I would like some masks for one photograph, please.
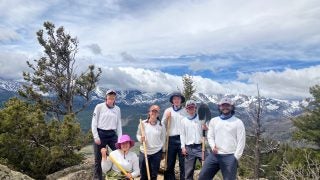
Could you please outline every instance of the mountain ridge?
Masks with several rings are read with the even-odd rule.
[[[308,105],[311,100],[310,99],[296,100],[280,100],[278,99],[261,97],[261,101],[263,105],[262,122],[262,127],[266,130],[265,137],[271,137],[277,140],[288,140],[292,131],[293,127],[291,119],[301,114]],[[168,101],[170,93],[164,93],[158,92],[156,93],[144,92],[137,90],[122,90],[117,92],[117,105],[121,108],[122,114],[122,121],[124,128],[129,134],[134,136],[138,123],[138,119],[147,117],[147,109],[152,104],[156,104],[160,105],[162,112],[171,105]],[[252,127],[252,123],[250,119],[250,114],[252,114],[252,109],[257,101],[257,97],[240,94],[235,95],[229,94],[217,94],[209,95],[200,92],[194,94],[194,99],[199,103],[207,103],[210,109],[213,117],[218,115],[217,104],[220,99],[225,96],[230,98],[235,102],[236,108],[236,116],[243,120],[246,126],[250,128]],[[92,95],[92,102],[84,112],[81,112],[78,118],[83,130],[89,130],[91,125],[91,115],[96,104],[100,103],[104,101],[107,88],[101,87],[97,87]],[[15,95],[22,84],[21,82],[4,80],[0,78],[0,90],[1,96],[6,98],[1,98],[0,101],[2,103],[11,97]]]

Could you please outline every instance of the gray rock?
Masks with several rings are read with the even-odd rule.
[[[89,163],[91,164],[82,164],[70,167],[54,173],[47,176],[46,179],[49,180],[54,180],[58,179],[65,180],[69,180],[88,179],[92,179],[93,175],[93,164]]]
[[[10,169],[6,166],[0,164],[0,179],[3,180],[32,180],[34,179],[26,175],[16,171],[14,171]]]
[[[61,178],[58,178],[58,180],[77,180],[84,179],[82,180],[89,179],[87,180],[92,179],[93,179],[93,172],[89,170],[82,170],[69,174],[68,175]]]

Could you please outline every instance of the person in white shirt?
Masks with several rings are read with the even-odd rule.
[[[102,159],[101,165],[103,174],[104,173],[106,173],[106,179],[110,180],[114,178],[114,180],[135,178],[139,176],[140,175],[139,162],[138,156],[133,152],[129,152],[130,148],[134,146],[134,142],[135,141],[131,140],[130,136],[125,134],[124,136],[123,134],[115,145],[117,149],[117,150],[112,151],[108,157],[107,149],[103,148],[101,149]],[[128,173],[126,175],[121,172],[115,164],[111,161],[110,156]]]
[[[147,158],[149,166],[151,179],[156,180],[160,166],[160,163],[163,155],[165,140],[165,135],[166,131],[159,118],[160,108],[158,105],[152,105],[149,109],[148,118],[142,122],[143,128],[144,126],[145,136],[141,136],[141,130],[140,123],[138,127],[137,135],[136,135],[139,142],[141,142],[139,160],[140,172],[141,176],[141,180],[146,180],[148,179],[145,159],[144,150],[142,143],[142,142],[146,142]]]
[[[202,145],[201,147],[202,139],[202,130],[206,130],[204,123],[200,121],[198,116],[196,112],[197,110],[196,102],[193,100],[188,100],[186,103],[186,108],[188,115],[182,120],[181,127],[181,145],[182,153],[185,157],[185,175],[184,179],[189,180],[193,180],[194,172],[196,162],[197,158],[201,164],[202,158]]]
[[[227,98],[222,98],[218,105],[220,113],[220,116],[216,117],[211,120],[209,124],[208,137],[208,141],[212,151],[206,159],[203,167],[199,175],[199,180],[203,180],[212,179],[219,170],[221,170],[224,180],[235,180],[237,172],[238,161],[242,155],[245,145],[245,128],[243,123],[241,120],[234,116],[234,104],[231,99]]]
[[[121,114],[119,107],[115,105],[116,92],[113,90],[108,90],[106,93],[106,101],[97,105],[96,106],[93,114],[91,128],[94,140],[93,146],[94,148],[95,161],[94,172],[94,179],[102,180],[101,159],[101,149],[108,145],[112,150],[116,150],[115,144],[120,136],[122,135]]]
[[[164,179],[167,180],[175,180],[175,174],[174,170],[175,170],[176,157],[178,156],[179,162],[180,175],[180,179],[184,179],[184,157],[182,154],[181,144],[180,137],[180,133],[181,123],[182,119],[186,116],[186,112],[182,105],[185,101],[185,97],[179,92],[176,92],[172,93],[169,100],[172,105],[171,107],[167,108],[164,112],[162,119],[162,124],[164,124],[168,133],[169,137],[167,157],[167,169],[164,173]],[[169,130],[168,127],[168,120],[170,117],[170,121]]]

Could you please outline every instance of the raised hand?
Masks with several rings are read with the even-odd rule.
[[[106,148],[102,148],[101,151],[102,159],[106,159],[108,155],[108,150]]]

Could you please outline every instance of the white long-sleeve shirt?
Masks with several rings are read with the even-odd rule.
[[[219,117],[212,118],[209,124],[208,137],[208,141],[211,148],[212,148],[216,147],[218,150],[218,154],[234,154],[237,160],[241,158],[245,145],[245,128],[243,122],[239,119],[233,116],[227,120],[223,120]]]
[[[132,177],[134,178],[139,176],[140,174],[139,161],[138,157],[134,152],[130,152],[130,151],[124,156],[125,155],[121,152],[122,151],[118,149],[116,150],[111,152],[110,155],[115,161],[119,164],[129,173],[131,173]],[[117,172],[121,172],[117,167],[115,164],[113,164],[108,155],[108,157],[106,160],[102,160],[101,163],[101,165],[103,173],[105,173],[111,169]]]
[[[105,102],[103,103],[97,104],[94,110],[91,127],[92,129],[93,136],[95,140],[100,139],[98,133],[97,128],[105,130],[116,130],[117,134],[119,138],[122,136],[121,114],[120,108],[117,106],[116,105],[112,108],[108,108]]]
[[[152,125],[145,120],[143,120],[142,123],[144,127],[146,143],[147,154],[150,155],[154,154],[161,150],[161,148],[164,152],[165,136],[166,131],[164,125],[160,125],[159,121],[154,125]],[[136,136],[139,142],[141,142],[141,131],[140,124],[139,122],[137,134]],[[143,152],[144,152],[143,144],[141,143],[140,147],[140,151]]]
[[[172,108],[174,107],[170,107],[165,110],[162,118],[162,123],[163,125],[167,124],[167,120],[166,118],[168,113],[171,112],[171,117],[169,131],[169,136],[173,136],[180,135],[181,123],[182,119],[186,116],[186,113],[184,109],[182,107],[180,110],[176,111]]]
[[[188,117],[183,118],[181,125],[181,133],[180,137],[181,141],[181,148],[185,148],[185,145],[197,144],[201,144],[202,142],[202,128],[203,122],[199,120],[198,115],[193,119],[188,119]]]

